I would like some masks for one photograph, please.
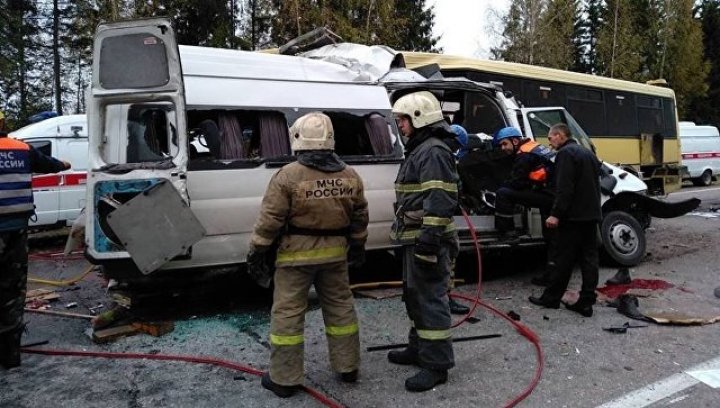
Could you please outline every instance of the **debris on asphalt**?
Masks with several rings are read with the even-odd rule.
[[[65,308],[68,309],[77,307],[77,303],[75,302],[70,302],[65,305]]]
[[[74,318],[91,319],[96,316],[76,313],[56,311],[52,310],[34,309],[29,308],[25,307],[25,312],[40,314],[44,314],[62,317]]]
[[[521,316],[515,312],[511,310],[507,314],[512,320],[519,321],[521,320]]]
[[[125,324],[127,325],[117,326],[100,330],[94,330],[92,333],[92,340],[96,343],[105,343],[116,340],[120,338],[131,336],[138,334],[140,331],[135,327],[131,324]]]
[[[164,335],[173,331],[175,327],[174,322],[170,321],[162,321],[160,322],[138,322],[132,323],[132,326],[140,332],[150,335],[154,337],[159,337]]]
[[[495,300],[508,300],[512,299],[512,296],[497,296],[496,295]]]
[[[602,329],[611,333],[619,334],[623,334],[627,332],[627,329],[632,328],[640,328],[649,327],[646,325],[630,325],[630,323],[626,321],[623,325],[619,326],[603,327]]]

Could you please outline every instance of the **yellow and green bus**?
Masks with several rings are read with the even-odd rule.
[[[460,76],[479,82],[495,84],[510,92],[524,105],[529,107],[562,106],[568,110],[591,138],[601,160],[621,165],[638,173],[648,185],[649,192],[655,194],[665,194],[680,188],[682,168],[675,93],[669,88],[579,73],[509,62],[485,60],[429,53],[403,52],[407,67],[413,69],[437,64],[445,77]]]

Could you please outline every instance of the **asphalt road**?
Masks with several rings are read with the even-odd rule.
[[[541,309],[527,302],[527,297],[541,291],[528,283],[539,265],[524,254],[487,258],[483,263],[487,278],[482,282],[483,299],[503,311],[514,311],[522,317],[520,322],[538,334],[544,355],[544,366],[539,384],[520,406],[533,407],[666,407],[720,407],[720,391],[685,373],[700,370],[720,370],[720,323],[688,326],[652,324],[620,334],[608,333],[601,328],[629,323],[638,324],[609,307],[597,306],[593,318],[585,318],[566,310]],[[219,366],[169,361],[50,356],[23,354],[23,367],[0,372],[0,407],[317,407],[323,405],[306,393],[282,401],[260,387],[259,377]],[[360,382],[350,385],[339,382],[329,369],[321,312],[313,300],[306,316],[306,383],[342,405],[353,407],[489,407],[502,406],[528,386],[538,365],[533,346],[505,321],[483,310],[476,312],[477,322],[464,324],[455,330],[454,337],[498,333],[500,338],[460,343],[455,346],[456,365],[447,383],[421,395],[405,392],[404,380],[416,369],[389,364],[385,352],[363,352]],[[89,321],[26,313],[28,327],[24,343],[48,339],[47,349],[214,357],[264,370],[268,368],[269,295],[243,280],[241,286],[227,288],[219,304],[200,307],[193,303],[164,298],[154,309],[175,320],[175,331],[158,338],[141,334],[98,346],[88,336]],[[671,289],[649,293],[650,297],[640,299],[641,311],[655,304],[690,315],[720,316],[720,299],[713,296],[713,289],[720,285],[719,225],[720,187],[688,188],[667,198],[671,201],[696,196],[704,200],[698,212],[671,220],[654,220],[647,233],[648,247],[644,262],[630,271],[634,279],[660,279],[675,285]],[[409,325],[400,298],[374,299],[356,296],[363,347],[404,342]],[[73,290],[63,291],[53,305],[54,310],[90,314],[88,307],[110,304],[102,277],[93,272]],[[83,259],[61,261],[51,256],[34,256],[29,275],[61,280],[77,275],[88,267]],[[382,260],[366,271],[368,275],[393,281],[399,277],[396,264]],[[466,258],[459,275],[471,281],[476,271]],[[615,274],[616,268],[602,267],[601,282]],[[457,290],[471,296],[477,287],[468,283]],[[579,289],[579,276],[574,277],[569,289]],[[78,305],[70,310],[64,307],[73,301]]]

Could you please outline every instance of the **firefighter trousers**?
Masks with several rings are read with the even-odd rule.
[[[20,361],[20,342],[23,325],[23,316],[26,291],[28,258],[27,247],[27,229],[8,232],[0,232],[0,365],[8,367],[19,365]]]
[[[408,338],[409,349],[417,352],[418,362],[421,367],[436,370],[446,370],[454,366],[454,356],[451,335],[451,318],[447,292],[450,278],[451,258],[454,243],[443,243],[441,247],[435,264],[422,261],[415,256],[415,246],[403,246],[403,297],[408,315],[412,325]]]
[[[270,376],[273,382],[286,386],[302,385],[304,376],[304,325],[310,286],[314,284],[323,315],[331,368],[341,374],[359,369],[360,355],[359,328],[349,283],[347,263],[343,261],[325,264],[305,266],[279,266],[275,273],[274,299],[271,314],[271,332],[270,337],[271,349]]]

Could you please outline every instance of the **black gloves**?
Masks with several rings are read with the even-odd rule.
[[[437,256],[440,251],[440,241],[439,237],[423,229],[418,237],[417,237],[415,245],[415,259],[423,262],[437,264]]]
[[[247,273],[262,287],[269,288],[271,282],[272,276],[271,268],[268,261],[269,246],[251,246],[247,258]]]
[[[359,268],[365,263],[366,259],[365,249],[364,244],[351,242],[349,248],[347,256],[348,264],[348,268]]]

